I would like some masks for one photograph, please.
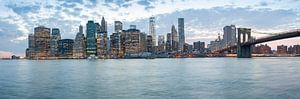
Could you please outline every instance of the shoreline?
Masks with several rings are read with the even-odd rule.
[[[193,57],[164,57],[148,58],[141,58],[137,57],[125,58],[105,58],[91,59],[94,60],[103,60],[116,59],[120,60],[118,59],[150,59],[148,60],[155,59],[159,59],[174,58],[172,59],[179,58],[177,59],[184,58],[236,58],[236,53],[235,55],[229,54],[231,55],[227,54],[229,55],[219,56],[209,56]],[[0,60],[90,60],[87,58],[61,58],[57,57],[53,58],[54,57],[50,58],[52,57],[48,58],[44,58],[44,57],[42,58],[34,59],[22,58],[18,59],[6,58],[0,58]],[[279,55],[273,54],[269,55],[253,54],[252,58],[257,57],[300,57],[300,55],[289,55],[291,54],[283,55]]]

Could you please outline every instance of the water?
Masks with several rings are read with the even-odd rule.
[[[106,60],[87,61],[89,60],[42,60],[38,61],[28,60],[0,60],[0,98],[14,98],[18,99],[23,98],[35,99],[36,98],[50,99],[54,98],[67,99],[97,99],[110,98],[117,99],[124,98],[133,99],[137,98],[141,99],[150,98],[155,99],[159,98],[184,99],[214,98],[221,99],[242,99],[265,98],[274,99],[279,98],[284,99],[300,97],[300,58],[256,58],[248,59],[226,58],[204,58],[182,59],[152,59],[154,60],[138,59]]]

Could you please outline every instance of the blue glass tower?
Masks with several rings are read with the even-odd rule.
[[[96,26],[94,22],[95,21],[88,21],[88,23],[86,25],[86,52],[87,56],[95,55],[95,57],[97,52],[96,45],[96,35],[95,37],[96,30]]]

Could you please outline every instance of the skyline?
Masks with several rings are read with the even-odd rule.
[[[204,41],[207,43],[208,41],[216,39],[218,33],[222,33],[223,26],[227,25],[234,24],[238,27],[249,27],[257,31],[270,32],[278,32],[291,30],[300,27],[300,14],[299,7],[300,1],[298,0],[283,1],[279,0],[265,2],[257,1],[250,3],[250,1],[235,2],[225,1],[226,2],[209,1],[205,2],[201,1],[183,0],[179,1],[173,0],[169,2],[159,2],[154,0],[150,0],[121,2],[114,1],[110,2],[108,0],[102,1],[89,2],[80,0],[71,2],[63,1],[46,1],[34,3],[29,3],[35,0],[22,2],[7,0],[0,1],[0,7],[3,13],[0,17],[0,32],[1,46],[8,46],[0,48],[1,57],[6,54],[10,53],[24,56],[24,50],[27,46],[27,40],[28,34],[33,33],[33,27],[40,25],[56,28],[60,28],[61,32],[62,38],[74,38],[78,30],[78,26],[85,24],[89,20],[94,20],[100,22],[102,16],[106,17],[108,24],[108,32],[110,35],[113,31],[113,21],[122,21],[125,29],[129,28],[129,25],[134,24],[142,31],[146,32],[148,35],[148,21],[149,17],[154,16],[156,17],[156,29],[157,35],[164,35],[170,32],[171,25],[177,26],[175,19],[181,17],[185,18],[185,27],[186,41],[190,44],[195,41]],[[287,45],[292,44],[299,44],[299,38],[293,38],[293,39],[277,41],[269,43],[274,49],[274,44],[279,45],[283,44]],[[199,7],[194,4],[202,4],[206,6]],[[129,12],[133,9],[138,9],[137,11]],[[167,8],[169,9],[160,10],[163,8]],[[73,10],[79,11],[78,13]],[[103,12],[97,10],[103,10]]]

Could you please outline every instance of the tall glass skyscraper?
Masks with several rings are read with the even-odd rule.
[[[167,33],[166,47],[166,52],[171,52],[172,50],[172,34],[171,33]]]
[[[152,37],[152,42],[153,46],[154,46],[158,45],[156,43],[156,37],[155,24],[155,17],[150,17],[149,20],[149,35],[153,36]]]
[[[179,50],[181,50],[182,51],[184,47],[185,42],[185,38],[184,25],[184,18],[178,18],[178,27],[179,41],[179,46],[178,44]]]
[[[95,21],[88,21],[88,23],[86,25],[86,52],[87,56],[94,55],[96,56],[97,51],[96,46],[96,35],[95,37],[96,30],[96,26],[94,22]]]
[[[179,50],[178,47],[179,44],[177,43],[179,42],[178,33],[174,25],[173,24],[171,29],[172,39],[172,51],[178,51]]]

